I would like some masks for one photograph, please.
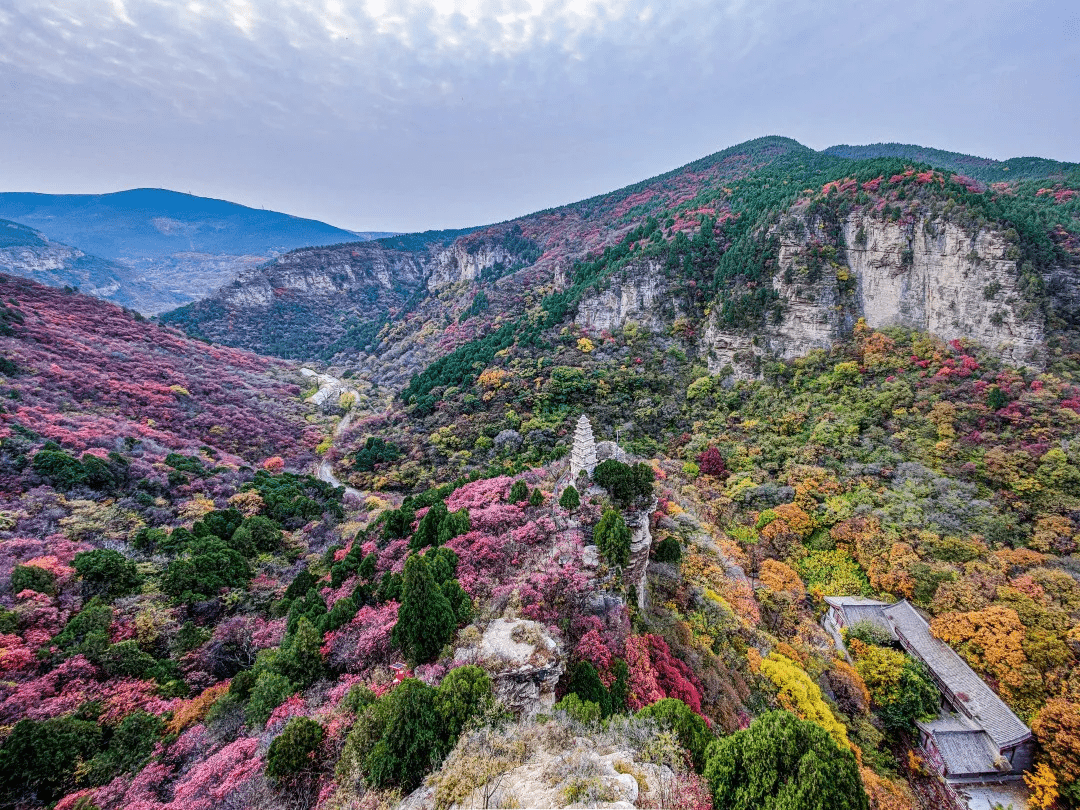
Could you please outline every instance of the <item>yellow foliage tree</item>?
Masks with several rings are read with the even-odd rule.
[[[1024,666],[1028,663],[1023,647],[1025,630],[1016,611],[996,604],[982,610],[947,614],[934,618],[931,624],[931,632],[939,638],[954,645],[972,668],[979,672],[995,678],[1005,691],[1022,687],[1025,682]]]
[[[805,592],[805,586],[797,572],[785,563],[771,559],[767,559],[762,562],[759,577],[763,584],[774,591],[788,593],[797,597],[802,597]]]
[[[1054,806],[1059,795],[1057,779],[1049,767],[1044,763],[1039,763],[1033,772],[1024,773],[1024,781],[1031,792],[1029,799],[1029,806],[1035,810],[1047,810]]]
[[[778,688],[778,699],[783,707],[801,719],[817,724],[829,733],[841,748],[852,748],[844,725],[838,721],[824,700],[820,689],[805,671],[789,658],[774,652],[761,661],[760,670]]]

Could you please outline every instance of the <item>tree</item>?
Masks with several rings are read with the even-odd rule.
[[[593,474],[594,481],[608,491],[613,500],[625,509],[629,509],[651,497],[653,493],[652,485],[655,475],[650,465],[640,463],[630,466],[614,459],[608,459],[598,464]]]
[[[321,651],[323,636],[305,615],[298,620],[295,631],[290,634],[281,645],[280,651],[274,662],[274,669],[294,684],[304,687],[308,686],[320,677],[325,669]]]
[[[518,479],[512,486],[508,497],[508,501],[513,504],[527,502],[529,495],[529,488],[524,480]]]
[[[535,507],[543,506],[544,500],[544,496],[538,486],[537,488],[533,490],[529,497],[528,502],[530,506]]]
[[[296,691],[295,686],[284,676],[276,672],[265,670],[259,673],[251,692],[250,697],[245,713],[247,721],[254,725],[260,725],[266,722],[274,710],[291,695]]]
[[[393,642],[402,649],[407,659],[414,665],[433,661],[453,636],[457,623],[453,608],[434,580],[425,557],[413,554],[405,562],[401,604],[393,633]]]
[[[701,474],[720,478],[727,475],[726,467],[722,456],[717,448],[710,447],[697,456],[697,462]]]
[[[1049,699],[1032,722],[1032,729],[1038,737],[1044,753],[1060,783],[1071,784],[1080,780],[1080,706],[1072,696],[1068,695]]]
[[[53,573],[37,565],[20,565],[15,566],[11,576],[11,586],[13,595],[25,590],[30,590],[53,596],[56,592],[56,581]]]
[[[559,504],[565,510],[572,512],[580,506],[580,497],[577,489],[572,484],[565,489],[560,497]]]
[[[374,785],[381,788],[397,786],[406,794],[418,787],[426,773],[435,765],[445,752],[439,715],[435,705],[435,690],[420,681],[410,678],[403,680],[385,700],[391,700],[391,711],[383,733],[365,758],[364,767],[366,778]]]
[[[20,720],[6,739],[0,752],[0,805],[17,807],[25,793],[33,793],[41,803],[54,802],[73,786],[75,770],[81,761],[88,759],[99,750],[102,740],[102,728],[96,723],[67,716],[40,721]]]
[[[601,556],[611,565],[627,566],[629,560],[631,537],[631,533],[620,513],[612,509],[606,509],[594,530],[594,541]]]
[[[315,757],[324,735],[324,729],[320,724],[307,717],[295,717],[290,720],[282,732],[272,741],[267,753],[266,773],[269,777],[279,780],[286,779],[312,770],[318,765]]]
[[[707,751],[704,775],[713,794],[714,807],[762,810],[868,810],[869,806],[853,751],[839,747],[826,731],[785,711],[773,711],[756,718],[749,728],[712,742]]]
[[[602,716],[607,718],[611,713],[611,700],[609,692],[602,682],[596,669],[589,661],[579,661],[574,667],[567,685],[567,694],[577,694],[581,701],[595,703],[600,707]]]
[[[431,506],[425,515],[419,522],[409,544],[411,549],[420,549],[438,544],[439,528],[448,515],[447,507],[444,501],[440,500]]]
[[[671,563],[679,562],[681,558],[681,546],[677,538],[673,535],[667,535],[657,546],[655,552],[655,557],[658,562]]]
[[[135,563],[113,549],[97,549],[92,551],[76,553],[73,564],[83,583],[84,598],[91,598],[97,595],[104,595],[108,600],[135,592],[141,586],[141,578],[138,573]]]

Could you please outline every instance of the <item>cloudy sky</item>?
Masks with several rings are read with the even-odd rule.
[[[611,0],[202,0],[5,0],[0,7],[0,190],[86,193],[154,185],[261,206],[362,230],[412,230],[486,224],[620,187],[753,137],[783,133],[817,149],[837,143],[909,142],[998,158],[1030,154],[1080,162],[1080,9],[1074,0]]]

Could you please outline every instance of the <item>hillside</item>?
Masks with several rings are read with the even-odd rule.
[[[152,314],[209,294],[243,270],[259,264],[286,251],[302,246],[348,242],[387,234],[357,234],[321,222],[162,189],[137,189],[101,195],[58,195],[10,192],[0,193],[0,216],[38,230],[54,242],[66,244],[128,270],[115,273],[120,295],[145,314]]]
[[[0,806],[70,810],[237,808],[451,808],[501,806],[940,810],[976,790],[944,769],[939,749],[920,746],[920,725],[938,716],[947,684],[873,622],[825,629],[826,596],[856,596],[907,604],[1026,734],[1007,800],[1060,808],[1080,807],[1080,642],[1080,189],[1070,174],[988,183],[893,156],[857,160],[815,152],[787,139],[765,137],[609,195],[488,227],[294,250],[154,323],[85,296],[0,277],[0,705]],[[940,726],[979,738],[982,707],[964,693]],[[978,751],[982,777],[1004,775],[1015,763],[996,748]],[[248,351],[248,347],[310,361],[320,374]],[[591,476],[572,477],[570,464],[595,463]]]
[[[1013,158],[1001,161],[908,144],[880,143],[860,146],[839,145],[826,148],[823,153],[854,160],[881,158],[895,158],[923,164],[963,174],[985,183],[1028,180],[1057,175],[1069,175],[1080,171],[1080,165],[1035,157]]]

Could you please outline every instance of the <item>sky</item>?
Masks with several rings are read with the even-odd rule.
[[[1080,162],[1080,7],[1074,0],[829,0],[620,0],[569,2],[545,0],[3,0],[0,20],[0,191],[98,193],[137,187],[162,187],[310,217],[355,230],[409,231],[488,224],[619,188],[748,139],[783,134],[817,149],[839,143],[906,142],[995,158],[1033,155]]]

